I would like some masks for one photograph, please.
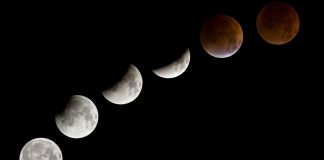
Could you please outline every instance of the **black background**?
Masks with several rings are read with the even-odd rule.
[[[49,138],[58,144],[62,151],[64,159],[113,159],[138,158],[155,159],[159,158],[218,157],[244,157],[259,154],[264,156],[287,152],[292,146],[298,148],[300,141],[296,140],[301,134],[304,117],[302,107],[296,106],[305,102],[303,89],[308,88],[308,83],[302,80],[308,73],[306,65],[308,58],[306,50],[305,30],[306,26],[304,1],[287,1],[297,10],[301,23],[297,37],[287,44],[279,46],[271,45],[262,40],[256,30],[255,21],[258,11],[269,1],[247,2],[239,2],[230,0],[210,2],[197,1],[175,4],[175,2],[126,2],[101,4],[76,2],[72,3],[18,3],[9,5],[4,15],[4,41],[1,62],[4,109],[2,113],[5,134],[4,139],[8,156],[18,159],[20,151],[25,143],[34,138],[40,137]],[[215,58],[209,55],[201,48],[199,40],[199,31],[204,19],[217,14],[225,14],[233,17],[241,24],[244,35],[243,43],[239,51],[231,57],[223,59]],[[73,94],[83,95],[91,99],[97,106],[99,113],[99,122],[94,132],[85,138],[73,139],[64,136],[56,126],[54,118],[56,113],[61,110]],[[130,63],[136,65],[143,76],[143,88],[138,98],[130,104],[120,106],[112,104],[101,95],[101,91],[117,82],[126,71]],[[189,46],[191,53],[191,60],[188,69],[179,77],[172,79],[161,79],[150,70],[168,63],[180,56]]]

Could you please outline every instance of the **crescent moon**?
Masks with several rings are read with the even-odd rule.
[[[189,66],[190,58],[190,52],[189,47],[182,56],[173,62],[163,67],[159,68],[153,70],[153,74],[154,73],[158,76],[164,78],[174,78],[179,76],[183,73],[184,73],[188,66]]]
[[[142,89],[143,84],[143,80],[140,72],[137,68],[137,67],[131,64],[130,65],[127,72],[126,73],[119,82],[118,82],[111,87],[103,91],[102,90],[102,95],[109,101],[112,103],[116,104],[121,105],[127,104],[135,100],[139,95]]]

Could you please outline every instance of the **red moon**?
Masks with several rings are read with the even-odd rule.
[[[258,33],[265,41],[271,44],[278,45],[286,44],[287,43],[291,41],[296,35],[299,29],[300,23],[298,15],[296,11],[293,7],[288,4],[284,2],[270,2],[270,3],[263,7],[260,11],[257,17],[256,24]]]
[[[219,58],[226,58],[231,56],[237,52],[241,46],[241,45],[243,41],[243,32],[240,24],[233,18],[229,16],[225,15],[216,15],[206,20],[202,27],[200,34],[200,41],[203,48],[207,53],[214,57]]]

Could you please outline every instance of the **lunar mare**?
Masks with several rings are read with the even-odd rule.
[[[258,14],[256,21],[257,30],[262,39],[271,44],[278,45],[286,44],[287,43],[291,41],[296,36],[299,29],[300,24],[299,17],[295,9],[287,3],[283,2],[270,2],[262,8]]]
[[[35,138],[26,143],[22,149],[20,153],[20,160],[62,160],[63,158],[61,151],[57,144],[51,140],[50,140],[46,138]]]
[[[102,90],[102,95],[109,101],[115,104],[122,105],[127,104],[135,100],[139,95],[142,89],[143,84],[143,80],[140,72],[137,68],[137,67],[131,64],[128,69],[128,70],[121,80],[119,81],[111,87],[103,91]]]
[[[70,100],[66,107],[62,113],[56,115],[55,120],[57,126],[62,133],[67,136],[71,138],[82,138],[87,136],[93,132],[97,125],[99,114],[98,116],[98,111],[94,103],[88,98],[84,96],[80,95],[73,95]]]
[[[182,56],[175,61],[163,67],[156,69],[153,70],[154,73],[159,76],[163,78],[174,78],[180,76],[187,68],[189,64],[190,60],[190,52],[189,47]]]
[[[200,34],[200,41],[203,48],[208,54],[214,57],[221,58],[226,58],[231,56],[237,52],[241,46],[243,41],[243,32],[240,24],[233,18],[229,16],[225,15],[216,15],[206,20],[201,29]]]

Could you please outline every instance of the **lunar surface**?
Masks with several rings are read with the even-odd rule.
[[[280,45],[285,44],[289,42],[296,36],[299,29],[300,23],[298,15],[296,11],[293,7],[286,3],[282,2],[271,2],[262,8],[258,14],[256,22],[257,30],[262,39],[271,44],[278,45]]]
[[[229,16],[225,15],[217,15],[215,16],[210,18],[206,20],[202,27],[200,34],[200,38],[201,44],[204,50],[210,55],[214,57],[221,58],[226,58],[231,56],[237,52],[241,46],[241,45],[243,41],[243,32],[241,27],[239,23],[233,18]]]
[[[133,65],[131,64],[128,70],[121,80],[115,84],[111,87],[107,89],[102,92],[103,96],[109,101],[115,104],[121,105],[129,103],[135,100],[139,95],[141,91],[143,84],[143,80],[141,74],[137,68]]]
[[[156,69],[153,70],[154,73],[159,76],[163,78],[174,78],[180,76],[187,68],[189,64],[190,60],[190,52],[188,48],[183,55],[178,59],[175,61],[163,67]]]
[[[87,136],[91,133],[93,132],[97,125],[98,121],[98,111],[94,103],[88,98],[84,96],[78,95],[73,95],[70,100],[65,109],[63,112],[56,115],[55,120],[57,126],[62,133],[67,136],[71,138],[82,138]]]
[[[20,153],[20,160],[62,160],[63,158],[61,151],[57,144],[50,140],[45,138],[35,138],[26,143],[22,149]]]

